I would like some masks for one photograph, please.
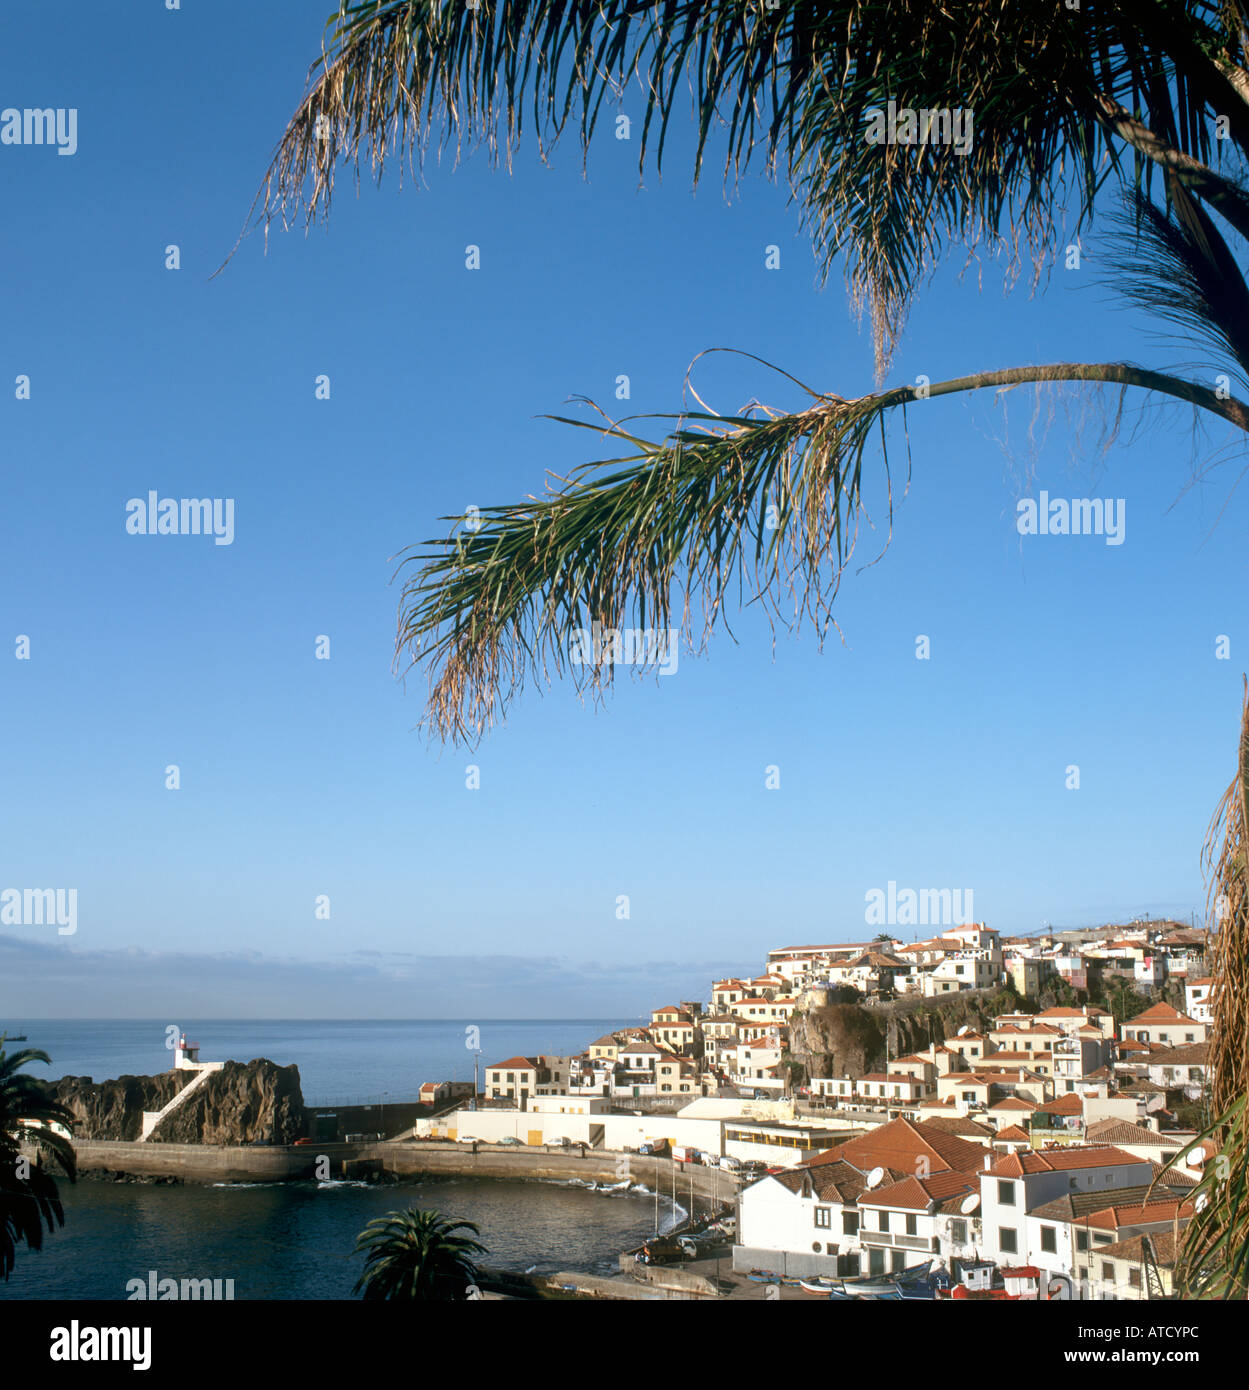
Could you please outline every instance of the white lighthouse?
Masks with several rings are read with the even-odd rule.
[[[175,1069],[192,1070],[200,1070],[202,1066],[199,1059],[199,1044],[195,1042],[188,1042],[185,1033],[181,1033],[175,1052]]]

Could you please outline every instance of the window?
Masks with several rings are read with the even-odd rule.
[[[1015,1188],[1013,1182],[999,1180],[997,1185],[998,1191],[998,1203],[1005,1205],[1015,1205]]]
[[[1195,1035],[1192,1033],[1185,1033],[1185,1041],[1191,1043],[1195,1041]]]
[[[906,1234],[912,1236],[917,1235],[917,1217],[912,1214],[907,1214],[905,1218],[906,1228]]]
[[[1088,1249],[1088,1232],[1083,1229],[1076,1230],[1076,1249],[1080,1252],[1086,1252]]]
[[[888,1232],[890,1229],[890,1212],[881,1210],[879,1214],[879,1225],[878,1229],[882,1232]]]
[[[966,1221],[960,1219],[956,1219],[951,1221],[950,1238],[952,1243],[958,1245],[962,1245],[966,1243],[967,1237],[967,1225]]]
[[[999,1249],[1004,1253],[1013,1254],[1017,1252],[1017,1234],[1014,1228],[999,1228]]]
[[[1040,1229],[1040,1247],[1043,1252],[1050,1253],[1056,1253],[1056,1228],[1048,1226],[1042,1226]]]
[[[1137,1268],[1130,1268],[1128,1274],[1128,1279],[1130,1287],[1139,1289],[1141,1286],[1141,1271]]]
[[[859,1217],[857,1212],[843,1212],[842,1217],[842,1230],[844,1235],[852,1236],[857,1234],[859,1229]]]
[[[817,1206],[814,1213],[814,1223],[817,1228],[831,1228],[831,1208],[827,1207]]]
[[[1115,1271],[1114,1266],[1111,1262],[1103,1261],[1101,1265],[1102,1279],[1113,1282],[1115,1278]]]

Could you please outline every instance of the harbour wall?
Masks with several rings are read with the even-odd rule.
[[[293,1146],[228,1146],[75,1140],[79,1171],[206,1183],[238,1181],[280,1181],[318,1178],[318,1160],[325,1157],[332,1178],[359,1177],[385,1172],[403,1178],[458,1176],[522,1180],[618,1182],[624,1177],[671,1196],[688,1209],[692,1197],[697,1207],[733,1201],[740,1183],[734,1174],[696,1164],[677,1164],[669,1159],[599,1150],[579,1154],[528,1147],[509,1149],[480,1145],[476,1154],[468,1144],[428,1142],[328,1143]]]

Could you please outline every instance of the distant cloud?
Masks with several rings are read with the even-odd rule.
[[[267,957],[255,951],[218,953],[154,952],[133,947],[109,951],[82,950],[65,937],[53,943],[0,934],[0,1017],[145,1018],[164,1016],[264,1018],[424,1018],[481,1016],[517,1018],[634,1016],[681,998],[708,999],[712,978],[760,969],[761,961],[657,961],[634,963],[575,962],[560,957],[432,955],[362,949],[328,960]]]

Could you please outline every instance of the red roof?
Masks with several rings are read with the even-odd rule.
[[[1056,1146],[1044,1149],[1013,1154],[999,1159],[989,1171],[999,1177],[1019,1177],[1045,1172],[1057,1172],[1098,1167],[1139,1164],[1144,1160],[1113,1146]]]
[[[537,1069],[533,1060],[525,1057],[516,1056],[487,1068],[487,1070],[514,1069]]]
[[[845,1160],[863,1171],[878,1166],[890,1167],[905,1173],[915,1171],[917,1158],[927,1157],[930,1172],[953,1170],[964,1172],[978,1171],[982,1167],[987,1150],[984,1146],[926,1125],[905,1119],[898,1119],[855,1137],[812,1159],[810,1163]]]
[[[1198,1022],[1181,1013],[1169,1004],[1159,1002],[1130,1019],[1126,1021],[1128,1026],[1144,1022],[1148,1023],[1153,1022],[1164,1024],[1171,1023],[1193,1023]]]
[[[978,1177],[969,1173],[947,1171],[933,1174],[925,1179],[912,1176],[873,1190],[864,1191],[858,1198],[858,1205],[908,1209],[926,1212],[930,1205],[936,1205],[953,1197],[978,1190]]]

